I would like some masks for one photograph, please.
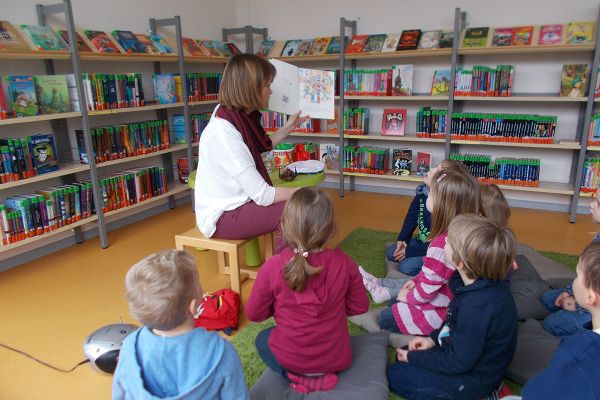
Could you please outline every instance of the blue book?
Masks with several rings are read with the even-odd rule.
[[[38,175],[59,170],[58,161],[53,134],[40,134],[38,135],[33,135],[29,137],[29,141],[30,151],[32,158],[33,165],[36,170]]]
[[[139,41],[131,31],[113,30],[112,34],[115,39],[121,46],[126,53],[146,53],[145,48],[143,44]]]
[[[185,126],[185,122],[184,115],[180,114],[173,114],[173,128],[175,143],[178,144],[183,144],[187,143],[186,138]]]
[[[152,42],[161,54],[170,54],[174,53],[174,52],[170,45],[159,35],[155,33],[151,32],[148,35],[148,37]]]
[[[155,99],[157,103],[162,104],[169,104],[176,103],[177,101],[175,89],[174,75],[170,74],[155,74],[153,78]]]

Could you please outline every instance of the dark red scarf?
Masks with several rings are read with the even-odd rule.
[[[262,159],[261,153],[273,150],[273,145],[271,139],[264,130],[261,124],[261,113],[255,110],[249,114],[242,110],[232,110],[220,104],[215,115],[219,118],[226,120],[232,124],[241,134],[244,142],[246,144],[252,155],[256,168],[266,182],[271,186],[273,185],[265,165]]]

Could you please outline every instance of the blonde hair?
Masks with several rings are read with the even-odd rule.
[[[295,192],[287,202],[284,208],[281,224],[283,236],[290,247],[294,249],[295,254],[284,268],[284,276],[287,286],[294,291],[299,292],[303,291],[309,278],[320,272],[321,268],[310,265],[305,257],[308,253],[320,249],[333,234],[335,230],[334,213],[331,201],[325,193],[314,187],[305,187]]]
[[[191,301],[202,291],[199,281],[194,258],[186,252],[178,250],[167,250],[148,256],[137,263],[128,271],[125,279],[126,295],[130,312],[135,319],[151,328],[162,330],[171,330],[184,322],[188,314]]]
[[[441,234],[447,231],[449,225],[453,218],[458,215],[468,213],[478,214],[479,210],[479,188],[477,182],[469,175],[450,170],[440,170],[431,178],[431,190],[429,196],[432,196],[433,203],[432,218],[429,240],[432,240]]]
[[[580,267],[583,273],[583,284],[586,288],[590,288],[599,295],[600,293],[600,242],[592,242],[585,247],[580,257]]]
[[[446,171],[454,171],[460,173],[467,176],[471,176],[469,169],[461,162],[456,160],[446,159],[445,159],[441,161],[441,170]]]
[[[463,214],[455,217],[449,225],[447,241],[451,247],[453,254],[453,263],[463,262],[466,276],[471,279],[488,279],[498,281],[504,280],[514,260],[516,251],[516,241],[513,231],[509,228],[501,226],[489,219],[473,214]]]
[[[501,226],[508,226],[508,222],[511,212],[507,200],[498,186],[494,184],[480,184],[480,210],[481,214]]]
[[[270,62],[258,56],[250,54],[239,54],[231,58],[224,70],[219,91],[219,102],[228,108],[234,110],[257,110],[263,107],[262,101],[262,89],[276,76],[276,69]]]

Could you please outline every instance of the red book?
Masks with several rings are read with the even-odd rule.
[[[354,35],[351,42],[350,43],[347,47],[345,51],[347,54],[356,53],[361,53],[367,42],[369,37],[368,35]]]
[[[388,136],[404,136],[405,127],[406,123],[406,119],[407,109],[384,109],[382,121],[382,127],[381,134]]]
[[[517,27],[513,29],[513,35],[511,45],[514,46],[529,46],[532,41],[533,32],[534,28],[533,26],[524,26],[522,27]]]
[[[399,41],[397,49],[398,51],[403,50],[416,50],[421,36],[421,29],[415,29],[413,30],[406,30],[402,31],[401,37]]]

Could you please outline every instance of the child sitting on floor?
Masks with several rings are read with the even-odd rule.
[[[595,400],[600,398],[600,370],[597,363],[600,358],[600,243],[594,241],[586,246],[582,253],[576,269],[577,275],[572,285],[575,301],[592,315],[593,330],[582,330],[578,334],[563,338],[549,366],[537,376],[528,381],[523,391],[523,398],[528,400],[547,399],[564,399]]]
[[[132,316],[144,325],[124,339],[113,381],[112,399],[166,398],[173,399],[248,399],[248,394],[240,361],[233,346],[217,334],[194,326],[194,317],[202,300],[202,291],[193,257],[183,251],[169,250],[148,256],[133,266],[127,273],[125,282],[127,299]]]
[[[424,183],[420,185],[416,188],[416,194],[411,203],[405,217],[402,228],[398,235],[396,245],[389,248],[387,252],[387,259],[397,263],[396,268],[404,274],[414,276],[420,271],[423,264],[423,258],[426,254],[429,244],[428,240],[431,227],[431,214],[426,207],[426,201],[429,194],[429,188],[431,184],[431,177],[440,170],[446,171],[451,170],[465,174],[469,174],[468,170],[461,162],[447,159],[441,162],[434,168],[430,169],[424,178]],[[418,233],[416,237],[412,237],[416,228],[418,228]]]
[[[352,360],[351,348],[346,316],[361,314],[367,311],[369,303],[358,268],[354,261],[340,249],[322,248],[335,230],[333,207],[327,195],[316,188],[302,188],[293,194],[286,204],[282,215],[282,228],[283,236],[289,247],[268,259],[260,269],[245,309],[248,319],[259,322],[274,315],[277,325],[260,332],[256,339],[256,346],[260,356],[268,367],[290,381],[290,386],[297,391],[304,392],[333,389],[337,381],[337,373],[350,367]]]
[[[502,385],[502,377],[514,354],[517,335],[517,312],[511,293],[504,279],[511,266],[515,256],[516,246],[514,234],[509,228],[501,227],[483,216],[465,214],[454,217],[448,229],[448,236],[444,250],[447,260],[452,260],[464,284],[453,287],[454,297],[449,305],[446,319],[441,328],[433,331],[429,337],[418,337],[409,342],[408,350],[397,349],[398,362],[388,366],[387,375],[391,390],[408,399],[442,398],[447,399],[479,399],[497,393]]]

